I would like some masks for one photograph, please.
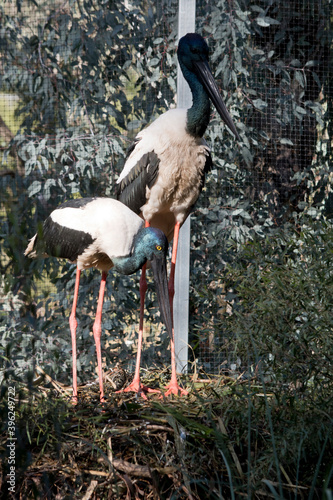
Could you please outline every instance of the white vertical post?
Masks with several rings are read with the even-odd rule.
[[[190,218],[189,216],[180,231],[175,274],[174,318],[175,344],[177,372],[187,372],[188,356],[188,335],[189,313],[189,280],[190,258]],[[178,39],[190,32],[195,32],[195,0],[179,0]],[[178,64],[177,83],[177,107],[183,108],[187,108],[191,107],[192,101],[192,96],[188,85],[184,78]]]

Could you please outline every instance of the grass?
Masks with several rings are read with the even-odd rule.
[[[19,322],[11,328],[11,348],[4,351],[4,381],[1,388],[0,419],[2,423],[0,447],[1,459],[1,493],[8,498],[8,485],[10,410],[15,405],[15,456],[16,498],[173,499],[214,500],[227,499],[281,499],[332,500],[333,460],[332,296],[333,231],[330,224],[316,221],[301,231],[290,231],[246,244],[233,263],[225,269],[216,270],[216,278],[224,282],[223,295],[227,307],[222,308],[209,284],[201,289],[210,305],[202,315],[201,322],[228,341],[230,352],[241,360],[240,368],[229,376],[227,372],[218,377],[208,377],[201,373],[183,378],[183,383],[190,392],[189,397],[165,399],[150,394],[147,401],[132,395],[115,393],[113,374],[107,374],[106,385],[107,402],[101,407],[95,381],[80,387],[80,402],[74,407],[70,401],[71,389],[52,378],[64,380],[64,360],[70,360],[67,319],[62,346],[42,341],[60,339],[59,324],[62,328],[64,320],[51,319],[42,331]],[[152,370],[151,366],[142,379],[146,385],[164,387],[170,379],[168,368]],[[32,355],[40,349],[45,355],[42,368],[51,375],[29,373],[28,366],[33,366]],[[89,358],[81,354],[83,380],[89,380]],[[124,367],[127,355],[123,344],[115,357]],[[15,357],[27,365],[20,371],[26,378],[24,383],[16,371]],[[91,291],[94,281],[82,283],[84,293]],[[15,400],[9,397],[8,388],[15,386]],[[118,289],[118,293],[127,294],[127,287]]]
[[[80,402],[74,407],[69,398],[70,388],[62,386],[51,379],[38,379],[37,385],[22,384],[16,388],[16,496],[22,498],[75,498],[154,499],[291,498],[332,498],[329,486],[333,471],[333,458],[329,443],[332,433],[332,420],[328,415],[316,413],[316,401],[289,394],[289,400],[281,399],[281,389],[271,384],[263,384],[259,374],[248,380],[239,375],[238,379],[223,377],[200,380],[187,377],[182,380],[190,391],[190,396],[185,398],[164,399],[152,394],[147,401],[128,394],[116,394],[112,386],[106,384],[108,402],[102,406],[98,403],[97,383],[80,388]],[[6,480],[8,431],[6,422],[8,413],[7,394],[4,386],[1,407],[3,425],[1,443],[2,465],[2,492],[5,496],[9,488]],[[165,385],[170,375],[165,371],[151,371],[144,381],[150,385]]]

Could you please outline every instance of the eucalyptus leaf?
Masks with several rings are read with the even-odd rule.
[[[210,148],[213,165],[191,214],[190,343],[199,368],[205,363],[213,373],[223,374],[226,366],[240,367],[236,360],[241,359],[249,379],[262,367],[279,382],[279,394],[287,387],[280,409],[289,407],[291,394],[297,392],[298,382],[286,359],[309,345],[310,358],[296,358],[310,373],[311,357],[316,355],[316,367],[324,366],[329,350],[327,325],[331,325],[329,289],[323,262],[329,262],[329,232],[323,237],[331,209],[332,157],[329,135],[331,128],[331,86],[329,81],[331,13],[325,2],[300,3],[280,2],[231,2],[223,1],[196,3],[196,31],[204,36],[209,44],[211,68],[228,110],[241,135],[240,143],[227,131],[214,106],[204,138]],[[7,144],[0,178],[3,208],[1,212],[3,312],[0,316],[4,346],[13,341],[10,365],[21,370],[37,358],[54,375],[70,385],[71,373],[69,321],[75,279],[75,265],[56,259],[27,259],[22,255],[28,241],[52,210],[66,199],[96,196],[116,196],[115,183],[135,134],[159,115],[177,105],[177,1],[147,2],[69,2],[68,9],[44,0],[38,5],[39,29],[34,11],[1,11],[1,89],[17,97],[17,111],[12,124],[4,120],[17,135]],[[111,344],[103,343],[107,359],[131,367],[138,322],[139,300],[139,276],[129,279],[111,274],[104,326],[114,330]],[[78,341],[82,371],[79,376],[86,381],[97,365],[91,333],[101,275],[95,270],[82,272],[78,311]],[[157,326],[160,320],[153,287],[149,283],[147,341],[147,367],[154,363],[153,346],[167,341]],[[221,322],[221,291],[224,285],[233,302]],[[276,447],[289,459],[287,470],[307,470],[303,462],[295,465],[280,441]],[[191,481],[192,495],[201,497],[209,486]],[[255,342],[263,335],[258,348],[263,349],[257,361],[252,351],[250,332]],[[227,496],[225,478],[211,489]],[[318,403],[322,388],[314,375],[318,390],[309,396]],[[161,363],[169,364],[168,352],[160,349]],[[311,226],[313,246],[303,237]],[[307,477],[299,477],[294,484],[307,484]],[[260,484],[250,462],[246,467]],[[318,361],[323,342],[325,356]],[[265,477],[274,477],[273,465]],[[283,375],[279,372],[279,362],[285,367]],[[256,395],[247,400],[257,405]],[[314,291],[322,296],[318,301]]]

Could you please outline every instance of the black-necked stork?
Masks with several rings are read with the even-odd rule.
[[[137,135],[133,144],[129,149],[126,161],[118,180],[117,197],[145,220],[147,225],[160,228],[166,235],[169,241],[173,238],[173,246],[169,287],[171,312],[174,293],[174,277],[178,243],[179,229],[189,214],[203,187],[205,175],[211,168],[212,162],[209,148],[203,137],[210,120],[210,100],[212,101],[221,117],[238,139],[241,139],[221,97],[208,63],[209,49],[204,39],[199,34],[189,33],[180,39],[177,54],[181,70],[191,89],[193,100],[192,107],[188,109],[172,109],[161,115],[151,124]],[[171,342],[172,364],[172,376],[166,395],[170,394],[187,393],[178,387],[176,375],[174,338]],[[144,286],[145,267],[143,267],[141,284]]]
[[[101,318],[107,272],[112,268],[122,274],[130,275],[140,269],[149,260],[154,273],[161,316],[172,339],[172,323],[168,292],[166,264],[166,257],[168,246],[167,238],[161,230],[150,227],[145,229],[141,218],[117,200],[105,198],[84,198],[69,201],[59,206],[45,221],[41,230],[31,239],[25,252],[26,256],[35,257],[39,254],[64,258],[77,263],[77,270],[72,310],[69,320],[72,342],[73,370],[73,401],[77,400],[76,336],[77,323],[76,310],[81,270],[91,267],[95,267],[102,271],[102,275],[95,321],[93,327],[93,331],[96,347],[100,393],[100,400],[104,400],[101,351]],[[139,340],[135,375],[132,383],[126,390],[141,392],[148,389],[140,384],[140,366],[143,325],[143,309],[140,314]]]

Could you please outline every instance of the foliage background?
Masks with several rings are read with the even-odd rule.
[[[16,374],[33,368],[34,362],[46,364],[50,373],[61,377],[68,372],[70,361],[66,321],[74,279],[74,266],[50,259],[43,261],[28,261],[21,254],[37,226],[61,201],[72,197],[96,195],[114,196],[114,183],[123,163],[124,153],[134,134],[166,109],[176,105],[176,68],[177,2],[165,1],[154,7],[147,2],[55,2],[47,7],[41,2],[37,17],[31,1],[23,4],[9,4],[2,8],[1,55],[1,95],[18,98],[15,116],[3,114],[2,135],[3,146],[1,263],[3,312],[2,316],[3,348],[11,349],[11,362]],[[222,359],[231,353],[218,351],[225,338],[223,330],[212,325],[223,308],[225,264],[236,259],[241,244],[273,234],[279,228],[302,227],[301,213],[314,219],[332,217],[331,121],[331,2],[282,2],[197,2],[197,30],[207,38],[211,48],[211,63],[230,111],[240,131],[242,142],[239,146],[214,114],[206,136],[214,155],[214,170],[207,180],[206,188],[197,205],[192,224],[191,305],[191,341],[199,365],[210,372],[220,372]],[[109,280],[109,293],[105,305],[105,334],[114,350],[104,349],[108,361],[115,361],[115,355],[130,366],[138,311],[138,287],[131,278],[112,276]],[[86,369],[94,367],[94,351],[89,334],[99,277],[96,273],[87,272],[80,297],[80,362]],[[156,311],[154,296],[150,295],[148,303],[149,317],[147,363],[157,358],[164,362],[165,340],[151,325]],[[241,362],[232,353],[226,369]]]
[[[122,165],[126,148],[136,132],[165,110],[176,105],[176,67],[177,1],[164,1],[154,7],[148,2],[69,2],[40,3],[37,16],[32,2],[8,4],[1,9],[1,86],[3,100],[10,98],[16,103],[15,118],[4,102],[1,129],[3,156],[1,213],[2,327],[2,348],[11,351],[10,363],[16,375],[32,370],[35,363],[46,364],[51,375],[68,377],[70,361],[66,319],[69,311],[75,267],[53,259],[29,261],[23,257],[23,250],[38,224],[63,200],[73,197],[97,195],[114,197],[114,184]],[[332,40],[330,1],[319,3],[308,0],[289,2],[244,1],[220,2],[202,2],[197,3],[197,31],[205,36],[211,48],[211,63],[229,109],[240,131],[242,143],[238,145],[214,114],[206,136],[214,156],[214,168],[195,210],[192,226],[191,281],[191,343],[200,368],[215,374],[247,362],[233,351],[222,350],[226,337],[224,329],[216,326],[225,308],[225,265],[238,260],[238,251],[245,242],[272,236],[278,230],[307,227],[309,220],[329,220],[332,215],[332,179],[331,156],[332,100],[331,44]],[[108,297],[105,304],[104,341],[107,363],[119,360],[131,368],[138,307],[138,287],[131,278],[110,276]],[[80,313],[79,362],[87,370],[94,368],[94,348],[91,344],[90,330],[99,278],[97,273],[87,272],[82,287],[79,306]],[[149,294],[146,362],[165,362],[166,338],[153,326],[157,312],[154,295]]]
[[[205,409],[204,424],[213,429],[222,414],[243,467],[247,467],[247,492],[255,491],[261,477],[270,477],[282,489],[282,480],[306,484],[310,498],[324,498],[333,475],[332,438],[332,225],[332,1],[197,0],[197,31],[207,39],[211,52],[211,66],[243,141],[238,145],[213,112],[206,138],[213,152],[214,167],[192,217],[191,253],[190,334],[193,372],[231,377],[230,394],[215,413]],[[135,133],[176,102],[177,1],[68,0],[64,1],[26,0],[0,5],[0,136],[2,157],[1,176],[1,299],[0,326],[1,380],[3,391],[8,381],[31,382],[36,364],[60,382],[70,383],[71,364],[68,319],[74,282],[75,266],[52,259],[29,261],[22,254],[37,226],[59,203],[69,198],[94,195],[114,196],[114,183],[122,167],[125,151]],[[109,367],[118,362],[125,368],[132,369],[138,318],[138,277],[120,277],[110,273],[103,322],[103,354]],[[78,374],[82,383],[95,371],[95,350],[90,333],[100,276],[88,271],[82,281],[79,303]],[[144,365],[162,367],[169,363],[168,342],[163,330],[155,327],[159,320],[153,289],[149,287]],[[172,413],[190,434],[193,423]],[[236,477],[238,472],[230,467],[227,478]],[[217,448],[224,441],[214,435]]]

